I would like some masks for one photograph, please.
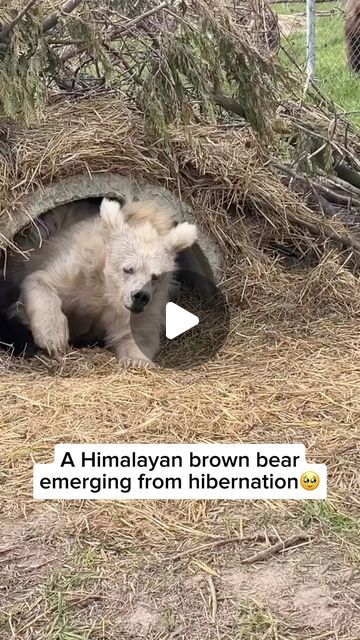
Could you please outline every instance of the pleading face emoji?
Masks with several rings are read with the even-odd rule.
[[[318,474],[313,471],[308,471],[304,473],[303,473],[300,479],[301,486],[306,490],[308,491],[312,491],[314,490],[318,487],[320,483],[320,479],[318,475]]]

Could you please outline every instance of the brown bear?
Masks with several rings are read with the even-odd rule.
[[[349,0],[347,4],[345,18],[345,35],[347,47],[349,65],[354,72],[360,74],[360,0]]]

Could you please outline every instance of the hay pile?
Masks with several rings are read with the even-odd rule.
[[[357,287],[357,280],[347,268],[356,264],[355,258],[360,242],[340,220],[327,218],[314,208],[309,208],[302,197],[288,188],[271,163],[271,154],[249,127],[193,124],[186,127],[175,125],[170,126],[165,148],[147,128],[141,113],[121,102],[116,94],[92,100],[64,101],[48,107],[40,124],[29,127],[4,123],[0,183],[1,212],[0,217],[0,235],[3,248],[11,247],[14,235],[33,218],[57,204],[85,196],[65,182],[66,188],[61,188],[61,201],[53,193],[62,180],[81,175],[87,175],[86,187],[93,182],[93,195],[104,195],[97,191],[97,180],[101,174],[116,174],[130,177],[135,182],[148,182],[165,187],[192,208],[197,220],[219,246],[224,259],[224,276],[231,299],[252,305],[255,290],[261,297],[274,277],[279,294],[274,297],[281,304],[284,289],[294,290],[293,284],[307,278],[317,282],[319,276],[332,280],[331,288],[336,298],[348,298],[342,283],[345,276],[350,287]],[[357,305],[357,297],[350,293],[351,305]],[[298,268],[289,270],[286,265]]]
[[[61,203],[91,194],[68,191],[61,180],[87,175],[87,187],[104,174],[125,175],[135,182],[148,182],[165,187],[192,209],[197,220],[220,247],[223,257],[223,286],[234,314],[235,334],[240,311],[248,310],[260,325],[270,323],[274,331],[290,325],[295,332],[320,317],[359,318],[359,281],[357,275],[360,241],[355,230],[359,200],[359,136],[315,87],[309,87],[309,101],[298,102],[300,79],[286,75],[276,62],[264,59],[223,4],[194,0],[185,16],[154,1],[146,12],[141,2],[125,16],[115,11],[119,32],[142,62],[145,51],[147,71],[143,65],[141,83],[121,60],[126,86],[101,88],[92,97],[86,92],[53,91],[40,119],[29,124],[3,117],[0,123],[0,235],[2,251],[12,250],[15,233],[37,216],[58,203],[54,194],[60,184]],[[12,31],[4,47],[11,58],[18,38],[24,38],[27,21],[43,23],[46,4],[41,15],[29,11]],[[68,34],[75,26],[59,14],[56,28]],[[57,46],[44,29],[36,34],[46,46]],[[165,75],[149,87],[156,65]],[[78,45],[71,59],[81,60],[83,45]],[[189,63],[196,52],[199,66],[192,71]],[[103,38],[109,25],[106,20],[98,24]],[[201,37],[194,32],[194,19],[202,26]],[[132,37],[138,38],[146,49],[136,49]],[[140,110],[146,89],[148,109]],[[100,15],[92,8],[91,18],[96,21]],[[152,108],[162,115],[161,127]],[[16,74],[8,81],[14,89]],[[354,224],[348,225],[350,211]],[[181,70],[172,63],[181,61],[181,65]],[[280,101],[280,91],[288,98]]]
[[[115,93],[102,98],[61,101],[47,107],[41,124],[30,126],[4,122],[0,184],[2,208],[0,230],[3,246],[9,248],[15,231],[28,222],[40,200],[46,209],[47,196],[60,180],[84,173],[95,177],[110,172],[165,186],[192,207],[194,214],[220,246],[224,259],[223,286],[232,310],[232,326],[227,344],[215,361],[190,372],[121,372],[110,354],[92,350],[70,354],[59,367],[45,357],[26,364],[2,355],[0,389],[4,424],[10,425],[3,438],[5,468],[11,469],[4,486],[12,500],[2,502],[6,514],[19,513],[26,495],[29,510],[38,509],[30,500],[31,462],[28,456],[29,446],[36,461],[51,459],[53,444],[62,441],[240,441],[305,441],[309,444],[313,459],[337,461],[336,450],[345,433],[337,427],[325,449],[321,444],[338,419],[354,426],[354,416],[346,408],[356,371],[357,333],[360,311],[360,282],[354,270],[357,239],[342,222],[327,219],[315,208],[308,208],[301,192],[293,192],[269,161],[272,154],[249,127],[236,123],[230,125],[172,124],[165,146],[147,127],[142,114],[125,103]],[[105,528],[115,527],[119,506],[113,511],[105,509]],[[334,406],[334,416],[321,419],[325,395]],[[126,507],[123,515],[139,533],[138,516]],[[309,415],[318,428],[316,439],[312,428],[302,436]],[[356,438],[356,430],[346,433],[346,442]],[[143,508],[156,514],[156,504]],[[174,522],[179,515],[176,507],[172,507]],[[315,399],[304,414],[310,396]],[[311,358],[319,359],[314,369]],[[148,537],[156,534],[151,526]],[[25,437],[26,446],[18,444]],[[13,500],[14,490],[20,500]]]
[[[253,0],[246,7],[236,2],[233,7],[213,0],[194,0],[171,7],[158,0],[134,3],[123,0],[120,11],[116,3],[104,2],[100,10],[95,4],[74,0],[61,9],[61,3],[32,3],[17,15],[19,4],[14,0],[9,10],[0,12],[0,74],[3,80],[0,104],[4,116],[23,118],[29,126],[2,118],[0,133],[0,175],[1,221],[0,230],[4,244],[13,238],[15,231],[38,212],[26,194],[60,179],[81,173],[120,172],[169,187],[176,195],[186,198],[233,262],[243,245],[251,246],[250,254],[273,252],[275,247],[320,260],[324,254],[324,240],[329,239],[339,247],[360,250],[360,244],[341,224],[329,219],[342,216],[337,204],[351,210],[360,204],[359,141],[357,134],[315,87],[308,87],[308,100],[300,101],[303,79],[293,66],[294,78],[275,60],[262,56],[249,30],[248,13],[267,15],[265,3]]]
[[[1,521],[5,592],[2,640],[12,635],[21,640],[47,637],[50,629],[68,629],[85,639],[89,631],[98,640],[105,636],[109,640],[137,637],[127,626],[141,609],[154,612],[151,631],[139,630],[138,637],[165,637],[166,615],[176,607],[175,622],[184,630],[179,637],[191,640],[212,640],[214,632],[202,599],[208,595],[207,576],[213,576],[218,604],[216,624],[235,640],[239,627],[239,608],[256,597],[246,581],[243,594],[226,591],[225,575],[240,566],[244,576],[265,574],[283,578],[286,567],[295,571],[308,590],[315,568],[328,582],[330,595],[338,584],[336,605],[328,606],[324,621],[315,620],[313,599],[307,608],[303,601],[296,607],[276,594],[268,605],[276,632],[290,640],[329,636],[334,624],[338,638],[358,638],[359,614],[356,602],[346,600],[343,590],[358,589],[357,570],[350,562],[358,562],[359,476],[358,472],[360,403],[359,394],[359,350],[358,323],[342,313],[302,324],[297,331],[284,320],[276,327],[275,314],[266,318],[261,309],[244,311],[238,318],[229,344],[218,360],[193,372],[157,371],[122,371],[107,353],[75,353],[55,369],[42,361],[29,364],[3,360],[0,372],[1,432]],[[311,462],[327,463],[331,502],[257,501],[151,501],[33,502],[32,497],[32,461],[51,462],[55,445],[62,442],[94,443],[223,442],[304,442]],[[311,544],[245,569],[240,562],[265,548],[270,541],[296,536],[311,535]],[[255,593],[260,607],[273,591],[261,583]],[[342,601],[347,614],[333,622]],[[264,625],[256,636],[255,620],[251,638],[262,640]],[[57,614],[61,597],[61,618]],[[294,584],[289,579],[285,591]]]

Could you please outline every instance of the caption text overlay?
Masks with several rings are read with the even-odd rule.
[[[326,465],[307,463],[304,444],[134,444],[112,444],[98,445],[62,444],[55,447],[54,463],[34,465],[34,499],[41,499],[242,499],[324,499],[327,495],[327,480]]]

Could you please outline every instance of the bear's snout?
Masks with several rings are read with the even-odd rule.
[[[132,302],[131,311],[134,313],[139,313],[144,310],[144,309],[150,301],[150,294],[143,290],[139,290],[141,291],[131,292],[131,298]]]

